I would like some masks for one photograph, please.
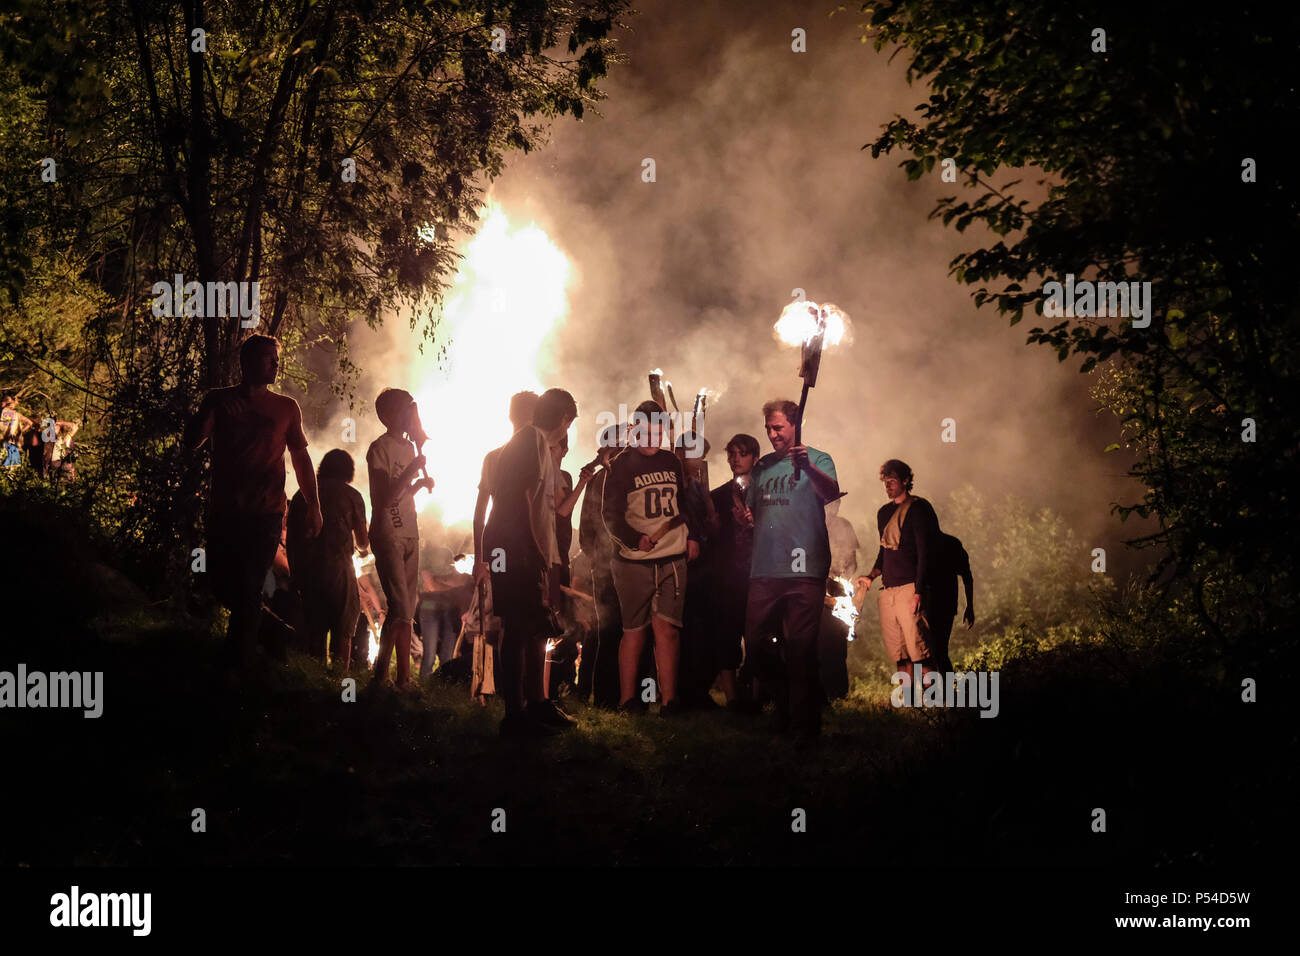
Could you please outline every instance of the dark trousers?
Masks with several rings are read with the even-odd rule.
[[[931,655],[935,668],[946,673],[952,671],[953,667],[949,654],[949,643],[955,619],[955,608],[951,613],[944,609],[933,611],[926,610],[925,617],[929,624],[927,643],[931,651]]]
[[[825,594],[825,580],[820,578],[755,578],[749,582],[745,636],[747,670],[772,690],[778,714],[787,714],[794,729],[806,733],[819,733],[821,694],[818,667],[818,636]],[[771,636],[776,631],[783,635],[780,645],[772,644]]]
[[[543,603],[541,587],[542,576],[541,567],[512,558],[509,564],[510,571],[492,572],[491,578],[494,613],[502,620],[502,634],[496,657],[496,691],[504,701],[507,717],[522,713],[529,700],[540,701],[543,697],[545,643],[553,634],[549,613]]]
[[[827,700],[842,699],[848,695],[850,685],[847,667],[848,639],[849,627],[836,619],[830,608],[823,608],[818,641],[819,670],[821,687]]]
[[[583,668],[590,666],[590,677],[594,705],[613,709],[618,706],[620,694],[618,651],[623,632],[620,608],[610,565],[594,563],[592,573],[592,593],[596,600],[596,623],[592,648],[583,647]]]
[[[340,560],[311,562],[298,581],[302,602],[305,635],[302,648],[313,657],[324,659],[328,648],[334,663],[345,665],[352,652],[352,643],[361,609],[355,573],[349,556]]]
[[[236,663],[247,667],[255,659],[262,604],[262,588],[274,561],[283,525],[282,514],[268,515],[226,515],[209,517],[206,559],[214,593],[230,613],[227,635],[227,649]]]
[[[358,616],[350,649],[340,647],[336,649],[332,647],[331,652],[336,660],[347,660],[347,670],[357,673],[365,673],[369,668],[369,644],[371,636],[371,621],[363,611]]]
[[[420,615],[421,635],[423,651],[419,673],[421,677],[426,677],[433,672],[435,656],[439,662],[439,666],[445,668],[450,662],[454,653],[462,622],[457,608],[453,606],[440,606]]]
[[[680,642],[678,698],[685,706],[699,706],[704,704],[720,668],[716,664],[715,642],[716,616],[712,611],[711,602],[716,599],[716,590],[704,585],[691,586],[689,576]]]

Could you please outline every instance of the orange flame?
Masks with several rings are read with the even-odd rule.
[[[856,615],[853,602],[854,591],[852,582],[848,579],[843,577],[834,578],[844,587],[846,595],[834,598],[835,605],[831,612],[835,618],[848,625],[849,629],[848,641],[853,641]]]
[[[785,344],[798,345],[808,342],[816,335],[820,317],[825,321],[824,347],[834,346],[844,340],[849,330],[847,315],[835,305],[829,303],[822,305],[806,300],[796,300],[785,306],[774,327],[777,338]]]

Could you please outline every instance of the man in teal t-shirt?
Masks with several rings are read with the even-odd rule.
[[[794,443],[799,406],[787,400],[772,400],[763,406],[766,431],[774,450],[755,465],[745,500],[755,532],[745,629],[746,669],[765,683],[771,683],[776,702],[776,730],[791,726],[806,740],[820,734],[820,697],[818,691],[817,640],[831,559],[824,507],[840,495],[833,459],[824,452]],[[770,634],[784,634],[784,667],[773,650]],[[797,480],[793,474],[797,463],[801,472]]]

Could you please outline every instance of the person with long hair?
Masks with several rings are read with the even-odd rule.
[[[307,537],[307,499],[299,490],[288,505],[287,550],[293,583],[302,598],[306,651],[322,660],[328,651],[332,668],[350,671],[354,660],[364,661],[366,648],[353,646],[361,607],[353,555],[358,549],[363,556],[370,549],[364,498],[352,485],[356,468],[352,456],[344,449],[333,449],[323,456],[317,471],[318,494],[323,522],[320,533],[314,542]]]

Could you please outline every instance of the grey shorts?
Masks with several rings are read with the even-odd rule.
[[[675,557],[646,560],[630,560],[617,555],[612,560],[612,574],[619,601],[624,630],[637,630],[649,624],[652,614],[678,627],[682,625],[687,577],[686,556],[680,555]]]
[[[371,538],[371,543],[375,558],[375,569],[380,579],[387,604],[386,619],[399,623],[411,621],[416,614],[419,592],[418,557],[418,538],[396,538],[381,540]]]

